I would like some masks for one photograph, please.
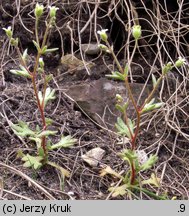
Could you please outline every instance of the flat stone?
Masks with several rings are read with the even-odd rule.
[[[69,70],[77,72],[78,71],[85,69],[85,65],[88,69],[89,71],[95,64],[91,62],[86,62],[86,61],[84,62],[71,54],[68,54],[63,56],[62,55],[61,62],[62,65],[67,67],[68,69]]]
[[[91,166],[93,167],[97,167],[99,163],[102,159],[105,154],[105,151],[102,149],[98,147],[96,148],[94,148],[89,151],[85,154],[84,154],[81,156],[83,160]]]
[[[120,94],[126,102],[128,99],[128,94],[124,84],[125,83],[109,80],[105,78],[101,78],[98,80],[96,80],[89,83],[74,85],[68,88],[66,94],[75,101],[76,105],[86,114],[94,120],[99,124],[103,126],[107,126],[109,129],[113,129],[118,116],[120,116],[120,113],[115,107],[116,102],[115,99],[116,94]],[[135,99],[137,100],[143,88],[143,84],[132,83],[131,86],[133,93]],[[131,117],[134,115],[134,109],[132,105],[128,107],[127,112],[128,116]],[[142,102],[143,102],[149,93],[149,86],[147,86],[141,98]]]
[[[99,48],[97,43],[91,43],[87,44],[81,44],[81,48],[83,52],[87,55],[96,55],[100,53],[100,48]]]

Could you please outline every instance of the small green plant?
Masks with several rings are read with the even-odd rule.
[[[16,75],[28,78],[32,83],[33,88],[35,97],[40,114],[41,118],[41,126],[37,125],[35,130],[32,130],[26,122],[20,121],[16,124],[11,124],[12,129],[16,135],[22,137],[26,137],[30,140],[36,143],[37,151],[37,155],[35,156],[29,154],[25,154],[20,151],[19,155],[24,163],[24,167],[30,167],[36,170],[40,168],[46,164],[50,165],[60,170],[63,176],[69,176],[69,172],[56,164],[48,160],[48,152],[55,149],[62,148],[66,148],[71,146],[75,144],[76,140],[70,136],[63,136],[58,143],[52,144],[50,137],[54,135],[59,131],[48,130],[48,126],[54,121],[45,117],[45,108],[51,100],[55,100],[55,90],[49,87],[49,83],[52,79],[52,75],[47,75],[45,72],[45,64],[42,57],[46,54],[57,50],[57,48],[48,48],[47,43],[47,39],[50,31],[55,24],[56,20],[56,13],[58,8],[54,6],[49,7],[49,11],[46,23],[46,28],[44,33],[42,42],[40,42],[38,30],[39,28],[40,18],[42,17],[44,10],[44,6],[37,3],[34,11],[35,19],[35,42],[33,39],[33,43],[37,50],[37,54],[35,59],[34,66],[31,70],[28,64],[28,60],[29,56],[26,49],[22,54],[20,50],[18,45],[19,41],[18,38],[13,38],[13,33],[11,27],[5,28],[4,29],[9,40],[11,45],[16,49],[20,58],[20,62],[19,69],[10,70],[10,72]],[[37,85],[37,80],[40,76],[43,85],[40,91]]]
[[[185,63],[185,59],[180,57],[175,63],[169,62],[163,66],[161,75],[158,79],[152,74],[153,89],[140,107],[138,105],[133,95],[132,90],[128,77],[131,72],[130,67],[131,62],[135,52],[138,45],[138,41],[140,38],[142,33],[140,25],[134,25],[132,29],[132,35],[135,41],[135,45],[131,56],[130,63],[122,67],[113,50],[113,48],[108,41],[108,37],[106,33],[107,29],[98,31],[102,41],[106,43],[98,46],[104,51],[111,53],[119,71],[114,71],[109,75],[107,77],[124,82],[128,92],[129,100],[125,102],[121,95],[116,95],[117,104],[115,105],[117,109],[121,112],[122,116],[117,118],[117,122],[115,125],[119,135],[129,138],[131,145],[131,149],[125,149],[120,155],[122,159],[128,162],[130,168],[128,172],[124,176],[120,175],[114,171],[109,167],[102,170],[101,176],[104,176],[106,174],[110,174],[119,178],[123,184],[121,186],[113,187],[109,189],[112,193],[113,196],[123,195],[129,192],[136,191],[142,191],[147,194],[157,199],[166,199],[166,196],[158,196],[152,192],[142,187],[144,186],[142,185],[149,184],[159,187],[160,181],[152,172],[150,179],[141,181],[139,173],[148,170],[155,164],[158,159],[157,155],[150,155],[148,159],[146,152],[137,150],[136,145],[137,139],[139,135],[142,114],[160,108],[165,104],[162,102],[155,102],[154,94],[158,88],[158,87],[167,74],[169,72],[175,67],[180,67]],[[130,104],[133,106],[136,114],[136,121],[129,118],[127,114],[127,109]],[[141,160],[142,156],[144,158]]]

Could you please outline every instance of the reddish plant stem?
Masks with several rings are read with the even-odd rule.
[[[140,123],[140,112],[138,106],[137,108],[137,104],[133,96],[133,95],[128,79],[128,75],[125,79],[125,82],[126,88],[128,91],[129,98],[131,101],[134,107],[135,111],[137,115],[137,126],[133,137],[131,141],[131,149],[134,150],[135,150],[136,146],[136,139],[139,131]],[[107,43],[106,43],[114,59],[119,70],[122,74],[124,74],[124,70],[122,66],[120,64],[116,56],[109,43],[108,41]]]
[[[44,99],[47,86],[47,84],[45,80],[44,82],[43,97],[42,104],[40,104],[40,101],[38,96],[38,92],[36,84],[36,79],[37,69],[39,64],[39,60],[41,55],[41,50],[45,45],[47,38],[48,33],[50,26],[50,22],[49,22],[46,28],[42,43],[40,51],[38,49],[38,53],[37,55],[35,64],[34,69],[32,75],[32,81],[35,95],[37,102],[38,108],[40,112],[43,126],[43,131],[46,130],[47,124],[46,126],[46,121],[44,111]],[[44,155],[44,161],[48,160],[47,159],[48,154],[46,146],[46,138],[44,135],[41,139],[41,145],[43,149]],[[38,20],[36,20],[36,39],[38,44],[41,45],[39,44],[38,31]],[[45,79],[45,72],[44,74],[44,81]]]
[[[41,117],[43,126],[43,130],[46,130],[46,121],[44,112],[44,108],[43,104],[40,104],[40,101],[38,95],[38,91],[36,83],[36,77],[37,69],[39,61],[40,56],[41,56],[40,52],[38,52],[36,59],[36,61],[32,75],[32,81],[34,92],[37,102],[38,108],[40,112]],[[44,153],[44,160],[48,159],[47,158],[47,153],[46,142],[46,138],[44,135],[41,139],[42,142],[41,143]]]
[[[130,183],[132,186],[135,182],[136,174],[135,168],[133,162],[131,165],[131,176]]]
[[[140,124],[141,114],[139,110],[137,110],[136,114],[137,112],[137,122],[136,127],[133,138],[132,138],[131,142],[131,146],[132,150],[135,150],[136,148],[136,140],[139,132],[140,126]]]
[[[139,132],[140,126],[140,122],[141,116],[139,108],[138,108],[134,98],[133,95],[128,79],[128,75],[125,79],[125,84],[128,91],[129,98],[131,101],[134,107],[135,111],[137,115],[137,125],[134,133],[134,137],[132,134],[131,139],[131,149],[134,151],[136,148],[136,140]],[[107,45],[116,63],[119,70],[122,74],[124,74],[124,70],[120,64],[118,60],[109,43],[107,41]],[[131,185],[134,184],[136,176],[136,172],[135,167],[133,162],[130,164],[131,168],[131,177],[130,181]],[[128,125],[129,131],[131,131],[129,127]],[[126,123],[127,125],[127,122]]]
[[[33,72],[31,72],[24,61],[23,61],[21,52],[20,51],[18,45],[16,48],[19,56],[21,60],[21,63],[26,69],[31,76],[32,83],[34,91],[34,95],[35,95],[37,101],[37,105],[40,112],[41,117],[43,126],[43,131],[46,130],[47,124],[46,126],[46,122],[44,110],[44,102],[45,94],[47,86],[47,83],[45,79],[45,72],[43,75],[44,80],[43,99],[41,104],[39,98],[38,93],[38,89],[36,84],[36,80],[37,70],[39,64],[39,60],[41,56],[41,50],[42,50],[45,45],[47,38],[49,29],[51,25],[51,21],[50,21],[47,26],[43,39],[43,41],[41,47],[42,49],[38,50],[38,52],[35,63],[34,67]],[[41,139],[41,145],[43,149],[44,155],[44,161],[48,160],[47,159],[48,151],[47,153],[46,142],[46,138],[44,135]],[[36,40],[40,47],[39,41],[38,32],[38,21],[40,20],[36,20],[35,27]]]
[[[43,130],[47,129],[46,128],[46,122],[44,112],[44,110],[41,104],[40,103],[39,97],[38,96],[38,92],[35,80],[35,76],[33,74],[32,79],[32,85],[33,83],[34,92],[37,102],[38,108],[40,112],[41,117],[43,126]],[[47,156],[46,142],[46,138],[44,135],[42,138],[42,146],[44,153],[46,159]]]
[[[149,103],[154,94],[163,78],[165,78],[164,77],[163,73],[159,79],[158,79],[156,84],[151,92],[147,98],[144,102],[141,107],[138,107],[136,102],[133,96],[133,95],[128,79],[128,75],[125,79],[125,84],[128,91],[129,98],[131,101],[134,107],[137,117],[136,124],[136,128],[134,132],[134,135],[132,135],[130,128],[128,124],[128,119],[126,113],[124,115],[125,121],[131,135],[131,148],[133,152],[136,148],[136,140],[139,133],[142,110],[147,103]],[[122,74],[124,74],[124,70],[123,68],[120,64],[115,54],[108,41],[106,43],[114,59],[119,70]],[[133,162],[130,164],[131,168],[131,177],[130,181],[131,185],[133,185],[135,181],[136,176],[136,172],[135,167]],[[134,52],[133,53],[131,59],[132,60],[135,51],[137,46],[137,41],[136,40]]]
[[[37,69],[39,63],[39,59],[41,55],[39,51],[38,54],[36,58],[36,61],[33,72],[30,71],[25,63],[22,59],[22,55],[18,46],[17,45],[16,49],[21,61],[21,63],[25,68],[31,76],[32,83],[34,91],[34,95],[35,95],[37,101],[37,105],[40,112],[41,117],[43,126],[43,130],[46,130],[46,123],[44,111],[44,101],[41,105],[40,102],[38,95],[38,91],[36,83],[36,79]],[[47,156],[46,141],[46,137],[44,135],[42,138],[42,146],[44,153],[44,157],[45,155],[44,159],[46,160]]]
[[[139,108],[138,108],[132,93],[130,85],[128,81],[128,78],[126,77],[125,81],[126,89],[127,87],[129,97],[134,107],[135,111],[137,115],[137,124],[136,124],[137,126],[135,130],[134,135],[131,141],[131,149],[134,150],[135,150],[136,146],[136,139],[139,131],[140,123],[140,113]]]

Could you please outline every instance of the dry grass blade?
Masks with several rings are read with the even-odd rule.
[[[5,164],[5,163],[0,162],[0,167],[7,169],[15,173],[23,178],[39,189],[48,199],[52,200],[56,200],[50,193],[41,186],[28,176],[22,172],[16,169],[15,168]]]

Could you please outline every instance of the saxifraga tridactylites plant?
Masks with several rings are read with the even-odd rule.
[[[128,79],[129,71],[132,75],[130,67],[131,62],[135,52],[138,45],[138,41],[140,38],[142,33],[140,25],[134,25],[132,29],[132,35],[135,40],[135,45],[130,60],[130,64],[126,64],[123,68],[114,52],[112,47],[108,41],[108,35],[106,34],[107,28],[97,32],[105,44],[99,44],[99,46],[102,50],[111,54],[117,66],[118,70],[107,76],[107,77],[118,80],[123,81],[125,85],[128,92],[129,99],[126,103],[120,94],[115,96],[117,101],[116,108],[122,113],[122,118],[118,116],[117,122],[115,125],[119,135],[129,138],[131,145],[131,149],[126,149],[120,154],[123,160],[128,161],[130,168],[128,172],[127,172],[125,176],[120,175],[113,170],[109,166],[102,170],[101,176],[108,174],[114,175],[119,178],[124,183],[120,186],[116,187],[111,187],[110,190],[113,196],[123,195],[132,190],[142,191],[147,194],[157,199],[166,199],[166,196],[158,196],[152,192],[142,187],[142,186],[146,184],[150,184],[159,187],[159,179],[152,172],[150,179],[141,181],[139,174],[141,171],[145,171],[150,169],[154,165],[158,159],[157,155],[152,155],[148,158],[144,151],[137,151],[136,147],[136,143],[140,128],[142,114],[162,107],[165,104],[161,102],[155,102],[154,94],[158,88],[158,87],[161,82],[170,71],[175,67],[179,68],[185,63],[185,59],[180,57],[175,63],[169,62],[163,66],[161,75],[158,79],[152,74],[153,89],[140,107],[138,106],[133,94],[131,86]],[[130,104],[131,101],[131,104],[134,108],[136,115],[136,122],[130,119],[127,115],[127,109]],[[142,153],[145,160],[141,161],[140,156]]]
[[[40,43],[38,31],[40,18],[42,17],[44,10],[44,6],[37,3],[34,11],[35,19],[35,35],[36,39],[33,43],[37,49],[37,53],[32,71],[31,70],[28,65],[28,59],[27,48],[22,54],[19,48],[18,43],[18,38],[13,38],[13,33],[11,27],[3,28],[5,30],[6,34],[10,41],[10,44],[17,50],[20,60],[20,69],[10,70],[11,73],[27,78],[31,80],[37,105],[41,116],[41,121],[42,129],[37,125],[35,130],[31,130],[28,125],[28,124],[22,121],[18,122],[18,124],[10,124],[15,134],[21,137],[27,137],[31,140],[35,142],[37,147],[37,156],[33,156],[29,154],[25,154],[21,152],[19,154],[23,161],[25,167],[30,167],[34,169],[40,169],[43,165],[48,164],[60,170],[63,176],[69,176],[69,172],[58,165],[48,160],[48,151],[56,149],[69,147],[75,144],[76,140],[70,136],[62,136],[59,142],[55,144],[52,144],[49,136],[55,135],[58,131],[52,131],[47,129],[49,125],[54,121],[45,117],[45,108],[50,100],[55,99],[55,90],[50,88],[48,85],[50,80],[52,80],[52,75],[47,75],[45,72],[45,64],[42,56],[50,52],[56,51],[59,48],[53,48],[49,49],[47,46],[47,40],[50,29],[52,29],[55,24],[56,20],[56,13],[58,8],[54,6],[49,6],[49,13],[47,19],[45,32],[44,33],[42,42]],[[37,85],[37,78],[39,74],[43,83],[42,91],[39,91]]]

